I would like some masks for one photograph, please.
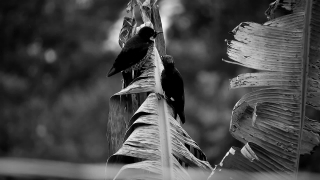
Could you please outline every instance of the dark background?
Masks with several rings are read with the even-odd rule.
[[[123,13],[128,0],[9,0],[0,2],[0,157],[19,157],[56,160],[83,163],[107,162],[108,155],[106,137],[109,98],[121,89],[121,74],[119,74],[107,79],[106,75],[120,49],[117,40],[122,23]],[[264,12],[272,0],[203,0],[199,1],[161,0],[160,5],[166,39],[167,53],[173,56],[185,82],[186,104],[186,124],[182,126],[200,146],[207,156],[212,166],[219,163],[231,146],[242,147],[242,144],[233,139],[228,131],[232,107],[249,89],[229,90],[228,85],[231,78],[241,73],[253,71],[242,67],[225,63],[221,59],[227,57],[225,39],[233,39],[228,33],[241,22],[249,21],[261,23],[267,21]],[[319,150],[314,156],[304,156],[301,162],[302,170],[320,172],[319,163],[320,155]]]

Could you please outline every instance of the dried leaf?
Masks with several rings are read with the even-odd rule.
[[[123,47],[127,40],[131,38],[133,34],[136,24],[136,21],[134,17],[130,18],[131,17],[124,17],[123,25],[120,32],[119,37],[119,41],[118,41],[121,48],[123,48]]]

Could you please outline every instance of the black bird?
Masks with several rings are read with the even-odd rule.
[[[151,55],[153,48],[154,39],[158,34],[163,32],[158,32],[154,31],[151,27],[145,26],[139,30],[138,34],[135,35],[126,42],[120,53],[116,59],[112,67],[109,71],[108,76],[109,77],[124,70],[127,71],[134,69],[134,70],[139,69],[147,58]]]
[[[179,72],[175,67],[173,59],[173,57],[169,55],[164,55],[163,57],[162,55],[162,60],[164,67],[164,69],[161,74],[161,83],[164,93],[167,98],[167,101],[173,106],[175,113],[175,118],[176,118],[178,114],[182,123],[185,123],[184,104],[185,106],[184,87],[184,86],[182,77]]]

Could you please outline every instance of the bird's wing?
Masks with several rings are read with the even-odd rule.
[[[175,100],[176,106],[174,106],[178,109],[176,109],[182,123],[185,123],[185,116],[184,112],[185,100],[184,89],[184,85],[182,77],[180,73],[177,69],[175,69],[174,74],[177,89],[177,94],[175,96],[176,99]]]
[[[181,102],[183,105],[184,107],[185,102],[184,89],[184,85],[182,77],[180,73],[176,68],[174,74],[174,75],[177,89],[177,94],[178,96],[176,97],[180,97],[178,98],[180,99],[175,101],[181,101]]]
[[[125,69],[135,64],[141,60],[147,54],[150,44],[151,43],[142,41],[140,38],[131,38],[125,45],[115,61],[114,66],[121,67],[123,67],[120,69]]]

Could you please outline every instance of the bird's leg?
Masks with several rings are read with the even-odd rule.
[[[174,114],[172,114],[175,120],[177,117],[177,113],[174,107],[174,101],[171,100],[174,98],[168,98],[167,96],[163,95],[161,96],[165,96],[163,98],[165,99],[167,103],[171,108],[173,112],[172,113]]]
[[[173,105],[174,101],[172,99],[174,98],[170,98],[170,99],[164,94],[160,93],[156,93],[157,99],[159,100],[163,99],[166,100],[167,104],[173,109],[173,113],[174,119],[177,119],[177,115],[178,115],[176,111],[177,110],[175,110]]]

